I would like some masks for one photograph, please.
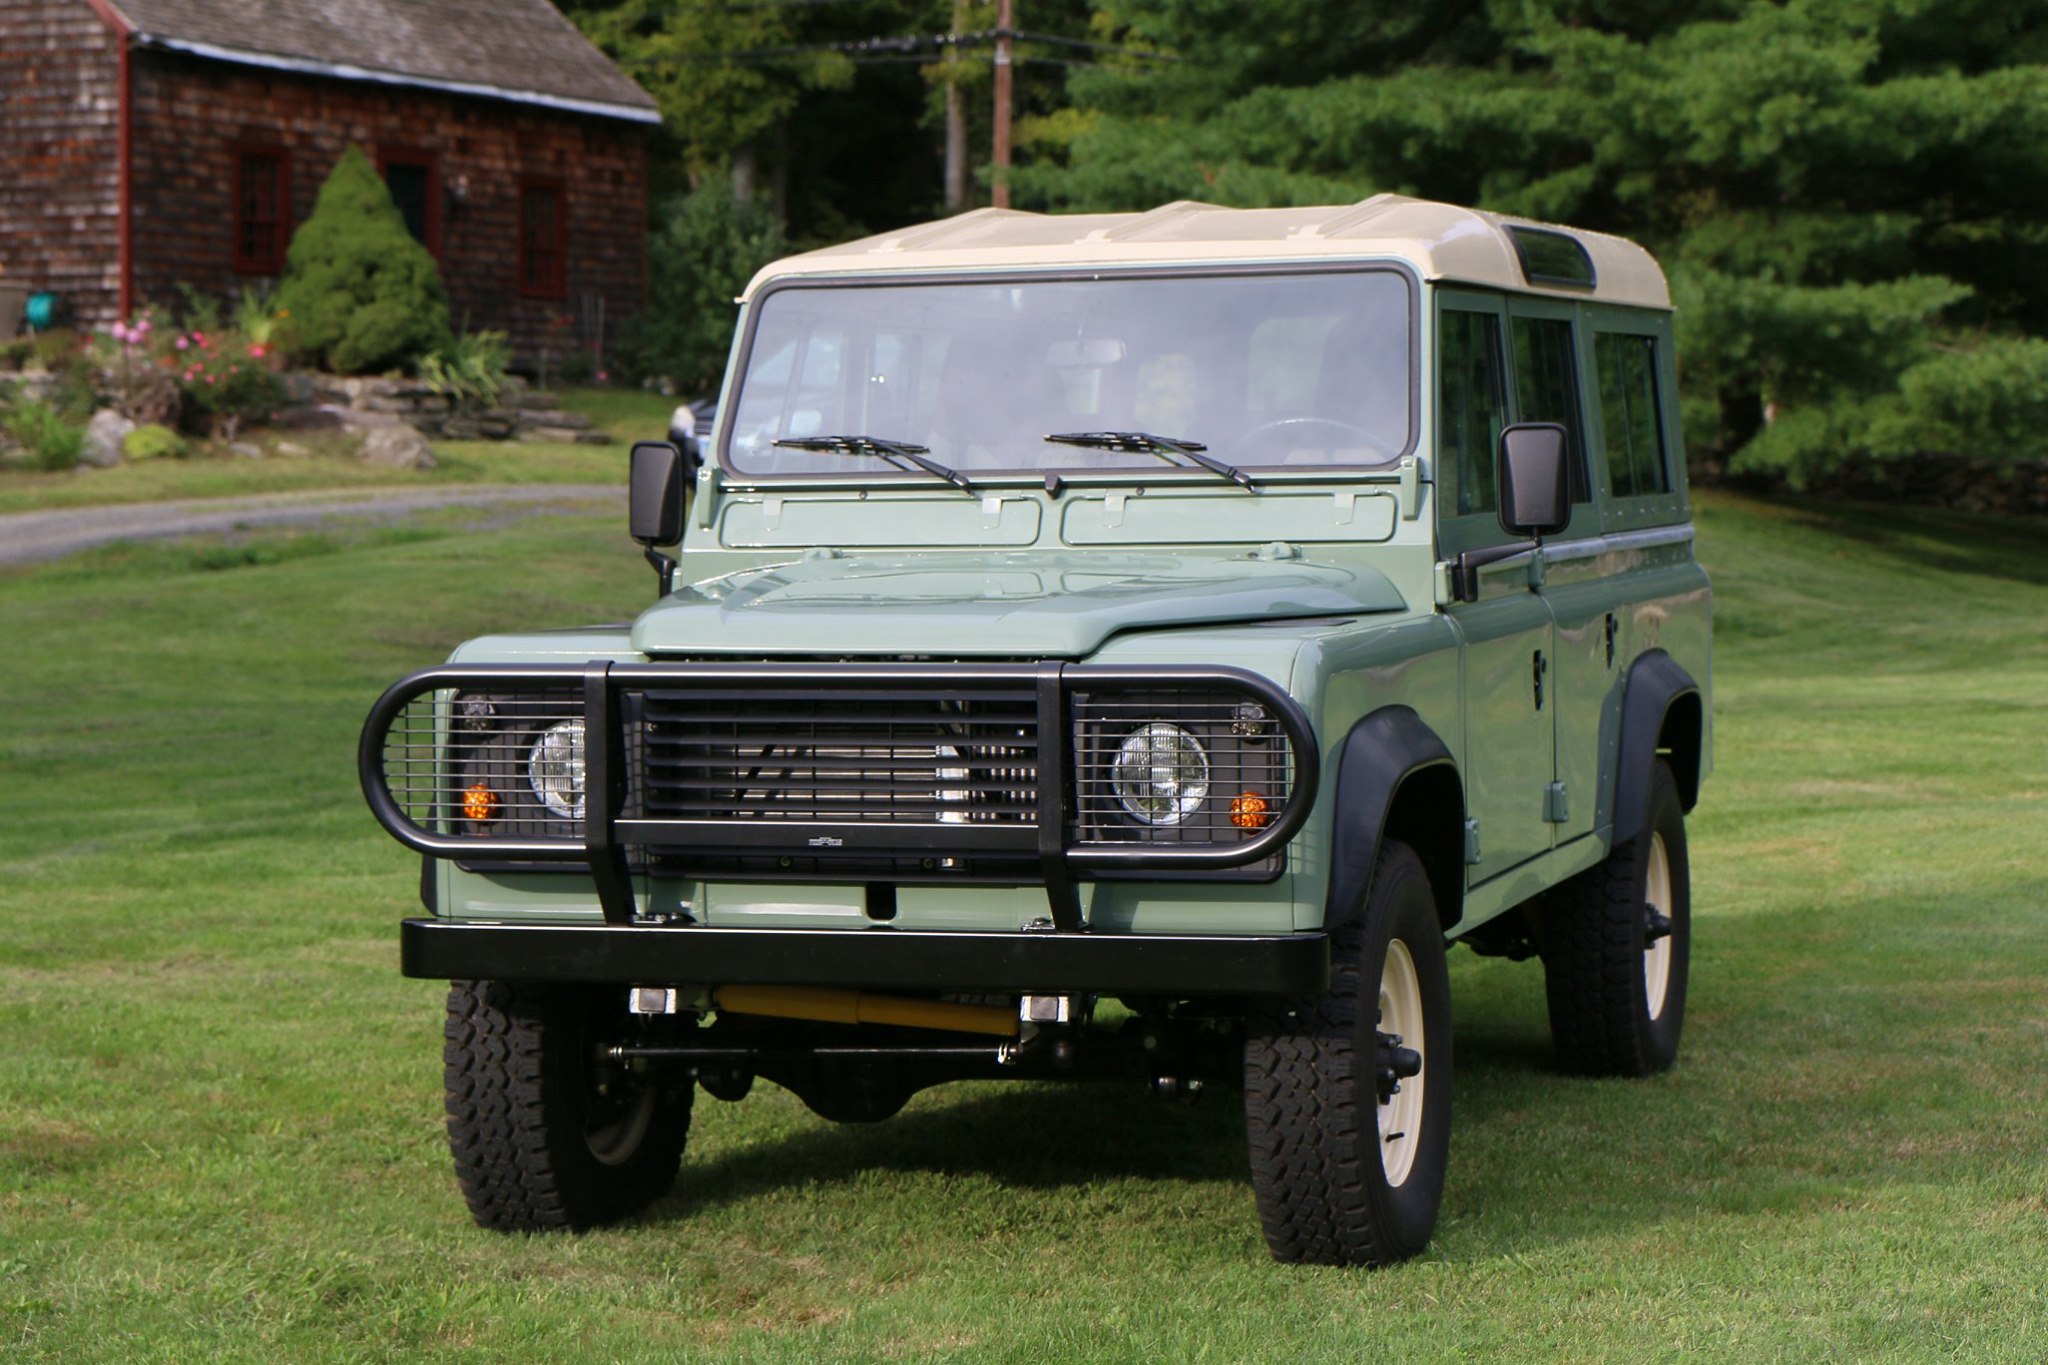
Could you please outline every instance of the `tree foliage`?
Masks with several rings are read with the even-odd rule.
[[[1693,5],[1596,0],[1300,6],[1280,0],[1109,0],[1102,9],[1112,32],[1186,57],[1180,66],[1089,71],[1071,82],[1076,108],[1022,188],[1044,207],[1134,209],[1181,196],[1247,206],[1346,201],[1387,189],[1618,232],[1645,242],[1666,262],[1678,300],[1689,434],[1695,453],[1804,478],[1844,459],[1955,449],[2011,455],[2048,453],[2048,390],[2039,383],[2048,310],[2048,226],[2041,201],[2048,176],[2048,5],[2036,0],[1729,0]]]
[[[758,201],[737,201],[723,184],[712,182],[668,203],[651,241],[649,304],[622,350],[628,372],[667,378],[685,395],[715,393],[723,373],[735,317],[734,299],[761,266],[785,253],[789,243],[770,214]]]
[[[381,178],[360,148],[347,149],[319,192],[313,213],[294,233],[276,303],[280,315],[289,317],[297,352],[314,363],[339,373],[369,373],[402,366],[449,344],[449,298],[433,257],[410,235]]]

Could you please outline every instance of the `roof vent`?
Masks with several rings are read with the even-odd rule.
[[[1531,284],[1590,290],[1596,286],[1596,276],[1590,254],[1578,239],[1562,231],[1513,225],[1505,228],[1514,246],[1526,281]]]

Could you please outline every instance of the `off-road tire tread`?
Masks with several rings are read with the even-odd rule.
[[[1648,788],[1648,804],[1639,838],[1611,852],[1601,863],[1553,889],[1544,900],[1543,955],[1549,1018],[1558,1065],[1565,1071],[1589,1076],[1641,1077],[1669,1067],[1672,1057],[1658,1057],[1644,1021],[1641,898],[1651,834],[1661,814],[1668,820],[1676,815],[1680,848],[1673,850],[1667,827],[1667,851],[1684,869],[1682,817],[1675,778],[1660,758]],[[1666,1009],[1683,1013],[1683,980],[1674,977]]]
[[[1330,987],[1319,997],[1254,1011],[1249,1021],[1244,1072],[1246,1125],[1251,1171],[1265,1237],[1273,1256],[1282,1262],[1334,1265],[1382,1265],[1411,1257],[1427,1247],[1427,1236],[1405,1239],[1378,1215],[1368,1183],[1381,1177],[1366,1168],[1360,1124],[1377,1126],[1376,1103],[1355,1098],[1370,1093],[1371,1078],[1357,1073],[1376,1059],[1357,1055],[1358,1010],[1376,1008],[1377,984],[1361,999],[1360,982],[1367,932],[1362,908],[1332,930]],[[1388,840],[1375,873],[1375,888],[1411,876],[1428,885],[1420,860],[1404,845]],[[1446,1054],[1439,1082],[1448,1086],[1450,1076]],[[1419,957],[1429,950],[1411,942],[1410,952]]]
[[[444,1086],[448,1136],[459,1186],[478,1226],[507,1232],[581,1229],[629,1217],[665,1193],[676,1175],[687,1130],[689,1089],[681,1091],[681,1123],[670,1120],[649,1133],[641,1153],[625,1165],[600,1170],[596,1178],[556,1151],[548,1128],[551,1097],[545,1084],[549,1028],[558,1027],[558,1005],[540,990],[508,981],[451,981],[444,1032]]]

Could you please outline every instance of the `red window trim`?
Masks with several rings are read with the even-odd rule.
[[[282,274],[292,230],[291,161],[289,150],[283,146],[237,142],[230,145],[230,154],[233,159],[232,191],[233,197],[229,219],[231,238],[230,249],[234,272],[239,274],[273,276]],[[273,160],[274,232],[270,253],[245,252],[245,163],[249,157],[265,157]]]
[[[517,183],[518,201],[517,278],[519,294],[524,297],[559,300],[567,297],[567,197],[565,181],[552,177],[521,177]],[[550,193],[554,196],[554,240],[552,244],[552,268],[537,280],[529,255],[530,236],[528,218],[528,196],[535,191]]]
[[[380,176],[388,181],[389,170],[393,165],[423,168],[426,174],[425,246],[438,263],[442,256],[442,189],[439,153],[425,149],[401,146],[380,146],[378,152],[378,167]]]

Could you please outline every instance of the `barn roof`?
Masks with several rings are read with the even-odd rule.
[[[102,0],[127,23],[139,45],[217,60],[331,77],[481,96],[645,123],[661,121],[655,101],[589,41],[548,0]]]

